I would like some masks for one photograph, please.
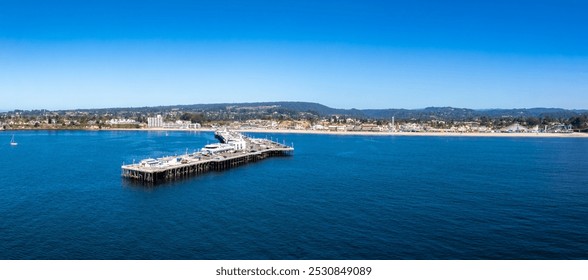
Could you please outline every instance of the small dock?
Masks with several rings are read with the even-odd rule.
[[[224,129],[215,131],[215,136],[221,143],[207,145],[197,152],[192,153],[179,156],[171,156],[154,159],[145,159],[136,164],[122,165],[122,177],[142,183],[155,184],[198,175],[212,171],[220,171],[271,157],[289,156],[293,155],[294,148],[268,139],[252,138],[247,137],[240,133]]]

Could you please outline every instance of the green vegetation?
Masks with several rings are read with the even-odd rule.
[[[317,103],[295,102],[270,102],[268,103],[206,104],[151,107],[69,110],[60,110],[56,111],[40,110],[25,111],[17,110],[0,114],[0,127],[7,129],[90,129],[113,128],[139,128],[147,126],[147,118],[162,115],[166,122],[187,121],[205,126],[218,125],[229,125],[233,123],[246,123],[252,120],[267,122],[274,122],[285,127],[295,127],[294,120],[300,126],[308,127],[312,125],[335,126],[370,124],[382,127],[389,126],[393,117],[396,125],[411,124],[434,129],[448,129],[460,126],[471,126],[498,129],[518,124],[528,127],[544,127],[560,125],[570,125],[576,131],[588,131],[588,110],[569,110],[552,108],[475,110],[462,108],[442,107],[433,107],[412,110],[400,109],[367,110],[351,109],[335,109]]]

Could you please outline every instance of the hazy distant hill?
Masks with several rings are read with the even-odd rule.
[[[367,116],[374,118],[387,119],[394,117],[401,119],[441,119],[462,120],[481,117],[496,118],[506,117],[513,118],[521,117],[525,118],[532,117],[543,118],[541,117],[562,118],[568,118],[576,116],[580,114],[586,113],[586,110],[569,110],[557,108],[542,108],[520,109],[498,109],[476,110],[463,108],[443,107],[429,107],[424,109],[404,110],[406,109],[371,110],[363,110]]]
[[[168,106],[170,107],[191,110],[215,110],[224,109],[228,107],[238,108],[271,107],[279,108],[295,112],[311,112],[321,116],[336,115],[365,116],[360,110],[352,109],[337,109],[328,107],[319,103],[303,102],[257,102],[255,103],[230,103],[208,104],[183,105],[173,106]]]
[[[468,119],[485,116],[490,118],[511,117],[537,117],[568,118],[588,112],[588,110],[570,110],[558,108],[541,108],[519,109],[498,109],[476,110],[464,108],[442,107],[429,107],[421,109],[338,109],[329,107],[318,103],[304,102],[260,102],[256,103],[236,103],[214,104],[205,104],[170,106],[169,107],[178,108],[182,110],[221,110],[228,107],[238,108],[241,107],[274,107],[288,110],[294,112],[310,112],[322,116],[340,115],[359,118],[390,119],[393,117],[400,119],[448,119],[459,120]]]
[[[510,117],[546,117],[548,116],[554,118],[569,118],[586,112],[586,110],[569,110],[558,108],[531,108],[529,109],[500,109],[482,110],[478,110],[479,114],[490,117],[501,117],[505,116]]]

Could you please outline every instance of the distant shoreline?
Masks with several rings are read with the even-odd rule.
[[[457,137],[533,137],[537,138],[544,137],[555,138],[553,137],[565,138],[574,137],[583,138],[588,138],[588,133],[480,133],[478,132],[467,133],[436,132],[364,132],[342,131],[328,131],[306,130],[235,130],[244,133],[250,132],[253,133],[272,133],[295,134],[310,134],[333,135],[340,135],[345,136],[349,135],[366,136],[428,136]]]
[[[235,131],[246,133],[261,133],[284,134],[303,134],[326,135],[353,136],[413,136],[436,137],[504,137],[537,138],[588,138],[588,133],[580,133],[576,132],[572,133],[502,133],[456,132],[384,132],[340,131],[301,130],[279,129],[236,129]],[[39,131],[43,130],[50,131],[134,131],[157,132],[173,131],[190,132],[212,132],[216,129],[211,128],[189,129],[175,129],[153,128],[104,128],[102,129],[28,129],[0,130],[0,132],[8,133],[12,131]]]

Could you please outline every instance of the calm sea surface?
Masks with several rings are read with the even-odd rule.
[[[121,179],[120,165],[145,158],[184,153],[216,141],[211,133],[170,132],[168,137],[164,132],[27,131],[14,133],[18,147],[9,146],[12,133],[0,131],[0,259],[588,259],[588,139],[353,136],[252,134],[294,143],[296,150],[294,157],[269,159],[223,172],[217,172],[155,187],[138,186]]]

